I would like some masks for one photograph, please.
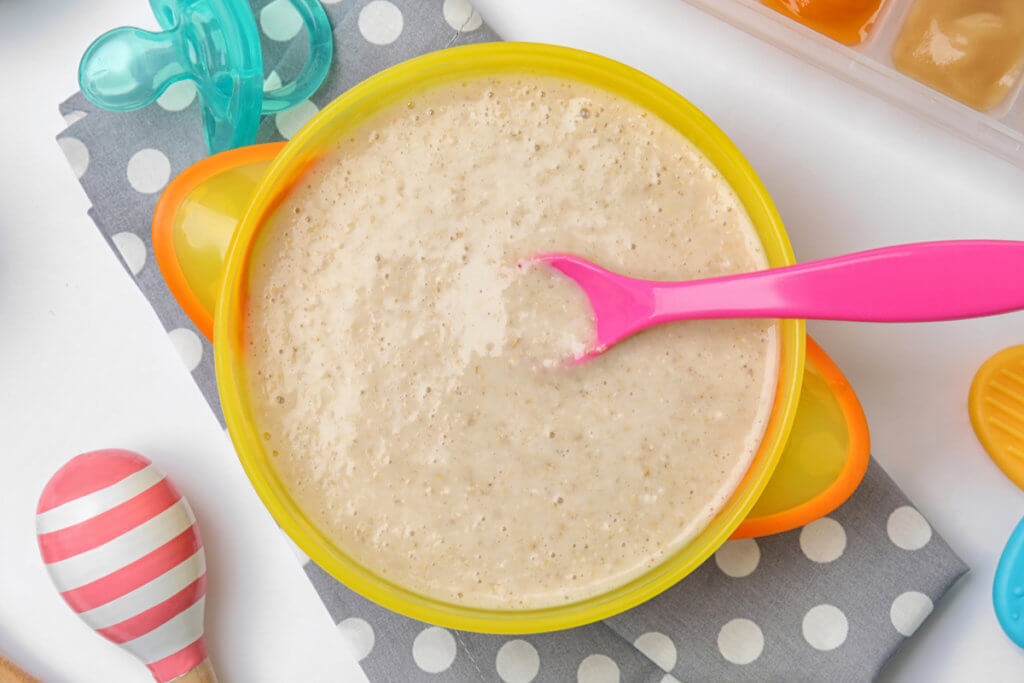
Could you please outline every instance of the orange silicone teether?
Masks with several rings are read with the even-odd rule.
[[[1024,344],[1004,349],[987,360],[978,371],[972,383],[969,399],[969,413],[975,433],[989,455],[1009,479],[1024,490]]]

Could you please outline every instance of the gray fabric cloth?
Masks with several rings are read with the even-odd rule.
[[[601,623],[561,632],[519,637],[485,635],[439,629],[392,613],[353,593],[305,558],[305,571],[339,628],[339,645],[351,648],[373,682],[428,680],[477,681],[661,681],[855,681],[872,679],[966,568],[874,461],[862,485],[850,500],[829,516],[800,530],[761,539],[729,542],[708,562],[669,591],[639,607]],[[57,137],[92,204],[90,216],[116,251],[161,320],[215,414],[221,420],[210,346],[173,300],[153,260],[150,219],[160,191],[170,178],[206,155],[196,105],[185,85],[157,104],[127,115],[95,109],[79,92],[60,106],[69,127]],[[464,0],[324,0],[335,33],[335,59],[329,76],[307,106],[262,121],[258,142],[280,140],[294,132],[304,119],[349,87],[380,70],[415,55],[457,44],[497,40],[497,36],[470,13]],[[302,30],[289,42],[264,39],[268,80],[287,80],[301,68],[306,47]],[[265,33],[279,36],[289,32],[266,24],[288,20],[284,0],[254,3]]]

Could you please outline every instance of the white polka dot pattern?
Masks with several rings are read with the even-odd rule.
[[[391,44],[398,38],[402,31],[404,22],[403,15],[397,6],[387,0],[375,0],[365,6],[360,12],[358,19],[358,27],[361,34],[368,42],[381,46]]]
[[[439,673],[448,669],[455,660],[457,649],[454,637],[447,629],[432,626],[421,631],[414,640],[412,650],[414,662],[423,671],[429,673]]]
[[[375,643],[375,633],[370,624],[361,618],[351,617],[341,621],[337,626],[343,642],[351,655],[358,661],[365,659],[371,652]]]
[[[189,329],[185,328],[177,328],[168,332],[168,336],[173,345],[187,368],[190,372],[196,369],[199,365],[201,361],[203,351],[202,342],[196,333]]]
[[[671,671],[675,666],[677,658],[677,650],[672,640],[666,635],[659,632],[653,631],[642,634],[633,642],[634,646],[664,671]]]
[[[831,604],[821,604],[810,609],[804,617],[802,624],[802,634],[807,643],[816,649],[822,651],[828,651],[836,649],[844,643],[847,637],[849,627],[847,618],[841,610]]]
[[[166,185],[170,178],[171,169],[169,160],[164,153],[156,149],[148,148],[137,151],[129,160],[126,171],[129,184],[138,192],[145,194],[150,194],[158,192]]]
[[[921,549],[928,543],[931,538],[932,533],[930,525],[914,507],[904,505],[898,508],[891,513],[887,521],[887,532],[890,539],[896,546],[905,550],[914,551]]]
[[[759,626],[749,619],[737,618],[728,622],[720,629],[717,640],[719,652],[728,662],[739,665],[749,664],[759,659],[764,647],[764,636]]]
[[[142,239],[133,233],[129,232],[122,232],[113,235],[111,239],[125,263],[133,275],[138,275],[142,270],[146,261],[146,246]]]
[[[259,16],[259,23],[263,32],[269,39],[279,42],[287,42],[294,38],[299,32],[302,27],[302,19],[289,0],[274,0],[261,9]]]
[[[613,659],[603,654],[593,654],[586,657],[580,664],[577,670],[577,683],[619,683],[620,679],[619,667]]]
[[[70,126],[75,123],[84,118],[87,114],[86,112],[79,110],[74,110],[66,112],[63,116],[64,121],[66,125]]]
[[[845,550],[847,541],[845,530],[838,522],[828,517],[823,517],[803,527],[799,537],[799,543],[802,551],[807,558],[818,563],[829,563],[839,558]]]
[[[932,611],[934,607],[931,599],[922,593],[915,591],[908,591],[898,596],[893,602],[890,609],[890,620],[897,632],[904,636],[911,636]]]
[[[740,578],[750,575],[758,566],[760,559],[760,550],[756,540],[752,539],[731,540],[722,545],[714,556],[715,562],[719,569],[728,576],[735,578]]]
[[[527,641],[519,639],[509,641],[502,645],[497,654],[495,664],[496,672],[503,683],[530,683],[537,676],[540,666],[540,660],[536,649]]]
[[[442,11],[445,20],[450,27],[458,31],[465,32],[471,32],[479,28],[482,24],[482,19],[467,0],[444,0]]]
[[[276,71],[271,71],[269,75],[265,79],[263,85],[263,91],[266,92],[280,88],[283,84],[279,75]]]
[[[194,81],[186,79],[171,84],[157,100],[157,104],[166,111],[175,112],[186,109],[193,101],[196,97],[197,93],[196,85]]]
[[[275,115],[275,124],[279,132],[285,139],[289,139],[303,127],[318,111],[317,106],[307,99],[292,108]]]
[[[70,136],[66,136],[58,139],[58,144],[65,155],[76,177],[80,179],[85,173],[88,167],[90,159],[90,155],[88,149],[85,144],[78,139]]]

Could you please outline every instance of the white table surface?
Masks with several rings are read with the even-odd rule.
[[[0,62],[3,66],[0,140],[0,650],[34,674],[50,681],[147,681],[142,665],[98,637],[72,616],[49,583],[36,550],[32,512],[48,475],[75,453],[106,446],[133,448],[158,461],[186,491],[202,522],[210,569],[207,627],[211,651],[225,681],[361,681],[364,675],[346,651],[283,537],[252,491],[227,440],[146,302],[86,216],[87,201],[53,138],[64,127],[55,105],[74,90],[77,61],[92,37],[117,24],[153,25],[143,0],[3,0],[0,4]],[[1024,173],[674,0],[476,0],[481,13],[506,38],[560,43],[609,55],[658,77],[696,103],[729,134],[757,169],[778,204],[799,257],[808,259],[905,241],[966,237],[1024,238]],[[810,324],[812,332],[845,371],[864,404],[872,434],[875,456],[972,569],[884,673],[890,681],[1020,680],[1024,673],[1024,653],[1001,634],[991,607],[989,588],[1002,543],[1024,512],[1024,495],[985,457],[970,428],[964,402],[974,370],[992,351],[1024,341],[1024,314],[979,321],[926,325]]]

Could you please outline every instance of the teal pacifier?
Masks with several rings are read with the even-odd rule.
[[[154,102],[171,84],[184,79],[193,79],[197,88],[207,146],[211,154],[254,143],[260,115],[284,111],[309,97],[320,85],[328,71],[332,55],[332,31],[319,0],[287,0],[302,19],[309,37],[309,58],[300,73],[290,82],[264,92],[262,55],[256,22],[247,0],[150,0],[150,4],[163,32],[151,32],[131,27],[115,28],[96,39],[86,51],[79,66],[79,81],[83,94],[98,107],[114,111],[133,111]]]

